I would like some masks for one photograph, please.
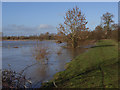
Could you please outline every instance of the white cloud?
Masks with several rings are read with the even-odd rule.
[[[8,31],[6,32],[15,31],[31,31],[36,29],[36,27],[28,27],[23,25],[19,25],[14,24],[10,25],[4,26],[3,27],[2,31],[4,32]]]
[[[26,34],[30,34],[28,35],[33,34],[44,33],[48,32],[52,33],[56,32],[56,30],[54,26],[46,24],[41,24],[37,26],[31,27],[32,26],[29,27],[24,25],[20,25],[12,24],[11,25],[3,26],[2,31],[3,33],[8,35],[9,33],[9,35],[12,34],[10,35],[16,34],[14,35]]]
[[[55,28],[51,25],[45,24],[40,24],[38,27],[38,29],[53,29]]]
[[[29,27],[24,25],[20,25],[12,24],[11,25],[3,26],[3,32],[9,31],[7,32],[12,31],[16,31],[14,32],[19,31],[32,31],[43,30],[47,29],[45,30],[50,30],[55,29],[55,27],[51,25],[45,24],[41,24],[38,26],[33,27]]]

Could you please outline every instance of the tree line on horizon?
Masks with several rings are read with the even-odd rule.
[[[44,34],[29,36],[3,36],[3,40],[57,40],[61,42],[67,42],[68,46],[73,47],[71,48],[75,48],[79,46],[79,45],[87,40],[97,40],[95,41],[102,39],[113,39],[117,41],[118,41],[118,24],[115,24],[113,20],[114,15],[108,12],[107,12],[104,14],[103,14],[101,19],[103,23],[95,27],[95,29],[91,31],[88,27],[85,26],[89,23],[88,22],[84,14],[83,15],[81,11],[76,5],[76,7],[72,9],[67,11],[65,17],[64,16],[64,20],[63,24],[59,24],[58,28],[57,26],[58,33],[56,34],[51,34],[48,32],[47,32]]]
[[[3,36],[2,39],[5,40],[41,40],[39,41],[44,40],[55,40],[55,38],[56,34],[51,33],[51,34],[48,32],[44,33],[46,34],[42,33],[40,35],[36,35],[22,36]]]

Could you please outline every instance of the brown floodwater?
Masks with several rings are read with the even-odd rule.
[[[66,44],[64,43],[58,44],[53,41],[20,41],[3,41],[2,44],[2,67],[3,69],[7,69],[12,68],[10,69],[14,70],[18,72],[22,72],[20,71],[24,70],[23,74],[32,81],[33,85],[31,86],[36,88],[40,87],[40,82],[45,82],[53,78],[53,75],[58,72],[65,70],[65,64],[70,61],[79,54],[85,52],[85,48],[69,49],[61,47]],[[36,45],[42,46],[43,47],[47,47],[50,53],[49,52],[48,59],[48,64],[44,64],[44,65],[38,60],[36,60],[33,54],[34,53],[34,49]],[[61,52],[58,54],[59,50]],[[9,63],[10,65],[10,66],[8,65]],[[29,68],[26,68],[27,67]]]

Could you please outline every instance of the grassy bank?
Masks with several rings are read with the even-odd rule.
[[[86,52],[77,57],[69,63],[66,66],[66,70],[61,72],[57,73],[52,80],[48,82],[43,84],[42,87],[52,87],[69,88],[101,88],[105,87],[106,88],[117,88],[118,86],[118,58],[118,44],[115,42],[111,40],[102,40],[96,43],[96,47],[90,48],[88,52]]]

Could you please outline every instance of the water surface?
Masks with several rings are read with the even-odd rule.
[[[11,69],[16,71],[19,72],[26,68],[26,67],[31,65],[31,67],[27,68],[24,72],[28,79],[29,77],[34,84],[38,82],[43,82],[51,79],[55,73],[59,72],[60,71],[65,70],[65,64],[71,60],[76,56],[81,53],[85,51],[84,48],[76,49],[67,49],[62,47],[60,47],[64,45],[64,43],[60,44],[55,43],[55,41],[23,41],[3,41],[2,50],[2,65],[3,69],[6,69],[11,68]],[[44,47],[47,47],[50,53],[48,56],[48,64],[42,65],[38,60],[37,61],[33,55],[34,49],[36,46],[37,45]],[[57,54],[57,53],[60,49],[61,50],[61,54]],[[9,68],[8,64],[12,65]],[[33,66],[32,64],[35,64]],[[16,47],[18,48],[15,48]],[[35,63],[38,63],[36,64]]]

